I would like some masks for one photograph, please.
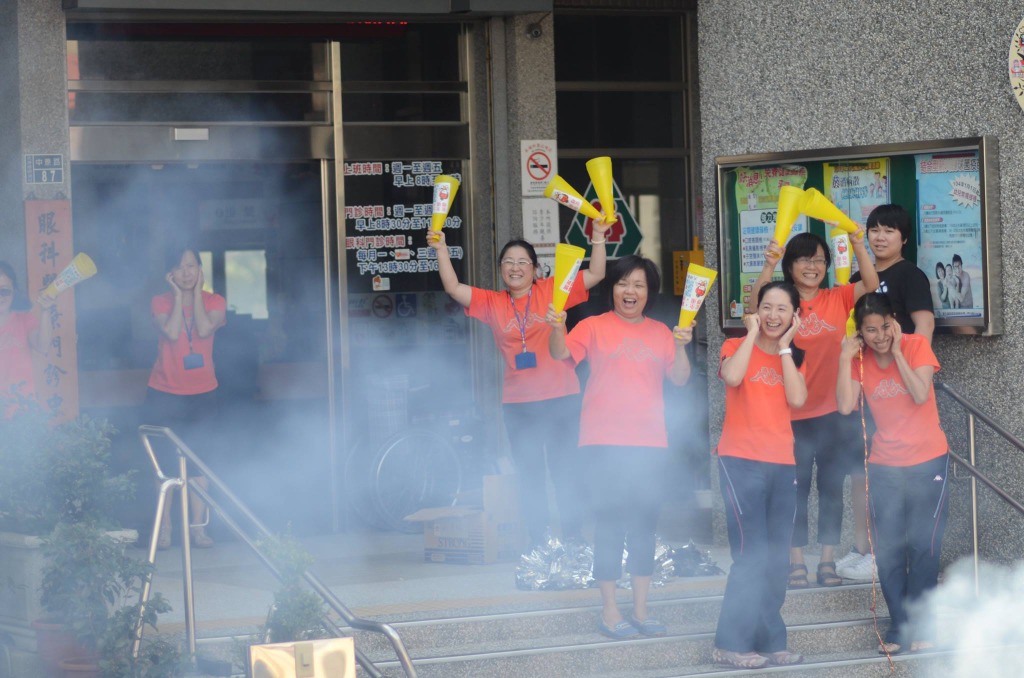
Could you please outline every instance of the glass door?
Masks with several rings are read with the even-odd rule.
[[[221,163],[142,165],[78,164],[74,170],[75,247],[92,255],[102,275],[77,291],[79,364],[83,411],[114,419],[123,432],[125,453],[141,458],[132,432],[145,415],[146,384],[156,354],[157,332],[151,318],[150,299],[166,292],[166,255],[186,246],[199,250],[207,290],[225,297],[227,322],[215,335],[214,358],[218,386],[216,412],[210,412],[209,435],[186,441],[258,515],[280,530],[290,523],[297,532],[326,530],[331,528],[332,471],[328,294],[335,282],[325,271],[325,254],[332,250],[324,229],[324,169],[318,160],[301,163]]]

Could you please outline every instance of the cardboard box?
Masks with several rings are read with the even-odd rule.
[[[515,560],[520,554],[521,531],[518,515],[518,495],[515,475],[493,475],[484,477],[482,491],[460,495],[455,506],[422,509],[404,519],[424,523],[424,561],[431,562],[465,564],[485,564]]]

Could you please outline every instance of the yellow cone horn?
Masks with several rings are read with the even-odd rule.
[[[431,222],[431,230],[435,232],[441,232],[461,182],[457,178],[447,175],[438,175],[434,181],[433,208]]]
[[[90,257],[84,253],[79,253],[72,260],[44,290],[41,294],[55,299],[60,293],[89,278],[97,273],[97,267]]]
[[[600,156],[587,161],[586,166],[589,175],[594,186],[604,214],[606,223],[614,223],[616,210],[614,200],[611,158],[607,156]]]
[[[780,247],[784,247],[794,224],[799,216],[805,197],[804,191],[794,186],[784,186],[780,188],[774,237]]]
[[[545,197],[551,198],[559,203],[598,221],[602,219],[601,213],[567,182],[557,174],[548,184],[544,192]]]
[[[687,268],[685,285],[681,305],[678,326],[682,328],[689,327],[692,323],[707,296],[717,276],[717,271],[692,263]]]
[[[836,222],[838,226],[849,233],[857,231],[860,227],[819,191],[813,187],[805,190],[805,199],[802,210],[807,216],[825,221]]]
[[[836,280],[837,284],[842,285],[848,284],[851,276],[852,269],[851,246],[849,235],[846,230],[836,227],[831,232],[829,241],[832,252],[832,258]]]
[[[846,337],[852,337],[857,334],[857,330],[855,318],[855,311],[851,308],[846,324]]]
[[[556,312],[560,313],[564,310],[567,299],[586,253],[583,248],[563,243],[557,243],[555,250],[555,257],[553,303]]]

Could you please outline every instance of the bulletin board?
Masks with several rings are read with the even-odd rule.
[[[774,232],[779,190],[784,185],[818,189],[852,219],[863,226],[874,206],[890,203],[902,205],[911,215],[912,231],[902,255],[923,270],[929,279],[938,333],[996,335],[1002,333],[1001,246],[999,211],[998,147],[994,137],[985,137],[723,157],[716,158],[719,241],[720,323],[723,330],[743,330],[742,313],[764,262],[764,252]],[[829,240],[825,223],[801,215],[791,233],[810,231]],[[954,281],[961,294],[949,293]]]

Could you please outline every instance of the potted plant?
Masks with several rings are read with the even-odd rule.
[[[47,666],[57,666],[67,674],[82,677],[93,675],[109,678],[160,678],[182,674],[183,664],[177,647],[159,638],[146,640],[137,658],[132,656],[132,646],[139,613],[139,598],[143,585],[153,568],[151,564],[127,553],[128,543],[93,522],[59,523],[44,548],[47,559],[41,591],[41,602],[48,618],[59,623],[62,629],[74,638],[76,644],[62,657],[48,657],[41,638],[39,650]],[[157,615],[171,608],[161,594],[154,594],[145,606],[143,622],[155,632]]]
[[[327,638],[333,635],[324,624],[327,611],[324,601],[304,583],[303,576],[314,560],[297,539],[286,533],[285,535],[263,540],[259,544],[280,574],[280,586],[274,595],[274,602],[269,612],[263,631],[264,642],[286,642]]]
[[[107,422],[84,417],[58,424],[38,406],[26,402],[11,419],[0,420],[0,524],[0,567],[4,580],[0,590],[0,620],[15,631],[12,635],[26,649],[32,649],[31,640],[47,645],[52,638],[48,632],[55,630],[40,594],[45,587],[47,600],[57,600],[55,589],[57,580],[82,581],[78,574],[55,573],[73,562],[70,557],[77,546],[83,544],[97,548],[108,543],[104,536],[116,542],[132,542],[137,536],[133,530],[116,531],[115,509],[131,497],[134,488],[129,474],[113,474],[110,469],[111,436],[116,432]],[[57,638],[66,644],[76,633],[66,628]],[[47,561],[47,553],[56,558],[59,566]],[[49,583],[44,581],[46,572],[55,572]],[[95,550],[82,553],[99,555]],[[79,597],[82,589],[70,596]]]

